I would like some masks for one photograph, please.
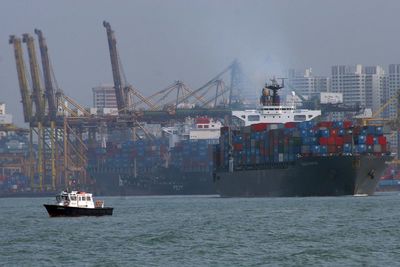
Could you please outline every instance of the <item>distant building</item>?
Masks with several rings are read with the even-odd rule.
[[[113,86],[111,85],[102,85],[92,88],[93,94],[93,106],[100,109],[107,108],[117,108],[117,103],[116,99],[115,90]]]
[[[12,116],[11,114],[7,114],[6,111],[6,105],[4,103],[0,103],[0,124],[12,124]]]
[[[383,104],[387,102],[391,97],[395,96],[400,88],[400,64],[390,64],[389,67],[389,71],[387,79],[387,89],[384,94]],[[397,101],[392,101],[388,108],[385,112],[385,116],[386,114],[388,118],[396,118],[397,116]]]
[[[329,78],[322,76],[314,76],[311,67],[302,71],[295,70],[291,68],[288,73],[288,85],[287,90],[294,89],[299,94],[308,99],[309,99],[315,96],[319,98],[319,93],[324,92],[329,92]]]
[[[357,65],[353,66],[340,65],[332,66],[331,79],[331,92],[339,93],[343,93],[343,102],[350,105],[359,104],[364,107],[370,108],[374,111],[378,110],[382,103],[382,96],[383,98],[386,82],[385,72],[381,66],[368,66],[364,67],[358,63]]]

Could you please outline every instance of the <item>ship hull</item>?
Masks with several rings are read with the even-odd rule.
[[[168,168],[159,168],[151,171],[145,174],[138,174],[136,178],[132,173],[124,172],[95,172],[91,173],[96,181],[96,187],[92,189],[98,195],[130,195],[134,196],[145,195],[205,195],[216,194],[216,192],[211,172],[184,172],[179,169],[174,167]]]
[[[304,157],[290,164],[280,163],[272,164],[268,166],[261,166],[260,168],[236,170],[229,172],[225,170],[216,171],[214,175],[214,181],[218,194],[223,197],[282,197],[305,196],[329,196],[352,195],[370,195],[374,194],[380,176],[386,167],[385,162],[391,159],[389,156],[378,157],[370,155],[363,155],[361,156],[342,156],[320,157]]]
[[[44,206],[46,209],[50,217],[67,217],[88,216],[99,216],[110,215],[110,217],[113,213],[113,208],[108,207],[102,208],[84,208],[72,207],[56,205],[52,205],[44,204]]]

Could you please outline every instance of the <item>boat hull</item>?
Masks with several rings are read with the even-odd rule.
[[[218,194],[223,197],[282,197],[305,196],[329,196],[352,195],[370,195],[374,194],[380,176],[383,172],[386,166],[385,162],[392,158],[388,156],[383,156],[363,155],[361,156],[341,156],[319,157],[306,157],[299,159],[293,163],[288,164],[282,163],[272,164],[268,166],[261,166],[260,168],[236,170],[229,172],[225,170],[216,171],[214,175],[214,181]]]
[[[97,216],[112,215],[113,213],[113,208],[108,207],[102,208],[85,208],[71,207],[65,206],[55,205],[43,204],[46,209],[50,217],[67,217],[88,216]]]

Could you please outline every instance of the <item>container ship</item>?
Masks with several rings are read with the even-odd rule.
[[[99,195],[177,195],[200,194],[215,194],[216,190],[212,180],[213,164],[213,158],[215,146],[219,141],[221,122],[207,117],[199,117],[197,118],[187,118],[184,123],[162,128],[163,136],[159,138],[120,142],[107,142],[104,148],[98,148],[90,153],[89,158],[88,171],[95,180],[94,192]]]
[[[325,121],[316,122],[315,118],[320,115],[320,111],[299,110],[292,106],[281,105],[277,92],[283,85],[279,85],[274,80],[271,85],[266,85],[260,99],[262,107],[258,110],[232,112],[239,123],[238,127],[225,127],[221,129],[220,144],[216,147],[215,164],[216,169],[213,176],[217,191],[222,197],[279,197],[304,196],[370,195],[374,193],[380,177],[386,167],[386,162],[392,160],[386,138],[383,134],[383,126],[358,126],[349,121]]]

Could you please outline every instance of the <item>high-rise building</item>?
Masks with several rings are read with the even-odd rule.
[[[7,114],[6,111],[6,106],[5,104],[0,102],[0,124],[12,124],[12,116],[11,114]]]
[[[101,108],[99,109],[106,108],[117,108],[117,103],[116,99],[115,90],[113,86],[111,85],[102,85],[95,87],[92,89],[93,93],[93,106],[96,108]]]
[[[290,69],[288,73],[288,77],[289,91],[292,87],[294,89],[305,98],[309,99],[315,96],[318,97],[320,92],[329,92],[329,78],[322,76],[314,76],[311,68],[307,68],[304,72],[292,69]]]
[[[385,98],[383,99],[383,103],[386,103],[390,98],[395,96],[400,88],[400,64],[390,64],[389,67],[389,71],[387,79],[387,89],[384,94]],[[397,116],[397,101],[392,101],[387,110],[386,109],[386,114],[388,118],[396,118]]]
[[[373,112],[379,109],[382,104],[382,98],[384,94],[385,86],[386,82],[385,73],[382,67],[378,66],[368,66],[364,67],[359,64],[352,66],[340,65],[332,66],[331,79],[331,92],[343,93],[343,103],[351,105],[360,104],[362,107],[371,108]]]
[[[384,69],[380,66],[364,66],[366,93],[365,92],[366,101],[366,107],[371,108],[373,112],[377,111],[381,106],[384,93],[386,86],[386,77]],[[382,117],[382,114],[378,115]]]

